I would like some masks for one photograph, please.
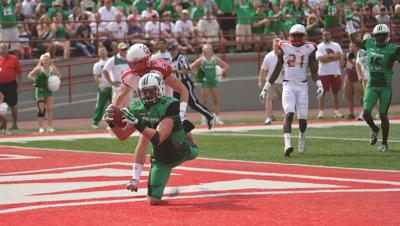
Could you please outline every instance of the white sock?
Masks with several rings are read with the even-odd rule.
[[[299,138],[304,138],[305,137],[305,133],[300,132],[299,134]]]
[[[291,133],[284,133],[284,136],[285,148],[290,147],[291,147]]]
[[[140,177],[143,165],[138,163],[134,163],[133,166],[132,170],[133,176],[132,174],[132,179],[134,179],[138,181],[140,180]]]

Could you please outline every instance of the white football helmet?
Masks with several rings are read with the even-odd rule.
[[[290,28],[289,35],[289,39],[292,45],[297,46],[304,44],[306,35],[307,35],[307,31],[305,27],[301,24],[295,24]]]
[[[141,43],[139,43],[131,46],[128,50],[127,54],[127,58],[128,64],[131,69],[131,70],[135,71],[139,73],[143,73],[147,70],[146,69],[150,67],[150,59],[151,53],[149,48],[145,45]],[[138,63],[142,61],[142,64]]]
[[[390,38],[390,31],[389,27],[385,24],[379,24],[375,26],[372,33],[372,36],[378,44],[385,44],[389,42]]]
[[[146,74],[140,78],[139,83],[139,94],[142,101],[146,106],[150,106],[160,101],[160,99],[164,96],[165,90],[165,84],[163,79],[158,73],[152,72]]]

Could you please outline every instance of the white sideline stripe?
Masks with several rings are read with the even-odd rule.
[[[283,138],[283,136],[281,135],[272,135],[264,134],[266,135],[260,134],[256,134],[236,133],[211,133],[213,134],[205,133],[200,133],[197,135],[212,136],[239,136],[244,137],[242,136],[255,137],[266,137],[279,138]],[[312,136],[306,136],[306,139],[317,139],[332,140],[336,140],[355,141],[369,141],[369,139],[361,138],[346,138],[332,137]],[[388,142],[395,143],[400,143],[400,140],[388,140]]]
[[[354,193],[377,192],[400,192],[400,188],[391,188],[389,189],[340,189],[314,190],[292,191],[279,191],[257,192],[233,192],[210,194],[204,194],[194,195],[180,196],[170,197],[166,194],[163,200],[179,199],[200,198],[216,197],[233,196],[240,196],[263,195],[273,195],[296,194],[307,194],[330,193],[337,193],[341,192],[344,193]],[[122,203],[131,202],[146,201],[146,198],[134,198],[130,199],[116,200],[100,201],[78,202],[55,204],[51,204],[31,206],[14,208],[4,210],[0,210],[0,214],[11,213],[29,210],[47,208],[63,207],[72,206],[95,205],[101,204]]]
[[[27,137],[8,137],[6,136],[0,137],[0,143],[5,142],[9,142],[18,143],[32,141],[58,140],[73,140],[77,139],[100,138],[115,138],[109,134],[105,132],[105,133],[82,134],[60,135],[43,136]],[[209,130],[206,128],[195,128],[193,131],[194,134],[206,133],[221,132],[244,132],[252,130],[270,130],[268,129],[277,130],[282,130],[282,125],[277,125],[267,126],[263,125],[245,126],[241,126],[239,125],[237,126],[219,127]],[[308,126],[310,128],[327,128],[341,126],[366,126],[364,122],[324,122],[320,123],[309,123]],[[400,119],[394,119],[396,120],[391,120],[391,124],[400,124]],[[138,136],[139,134],[137,131],[130,136]],[[349,140],[354,138],[348,138]],[[342,139],[338,138],[340,140]]]
[[[213,158],[199,157],[195,159],[209,160],[227,162],[238,162],[258,164],[270,164],[277,165],[294,166],[298,166],[312,168],[336,169],[345,170],[350,170],[378,172],[399,173],[400,171],[400,170],[392,170],[374,169],[360,168],[342,167],[330,166],[316,165],[312,165],[292,163],[265,162],[238,160],[223,159]],[[41,148],[33,147],[8,146],[1,146],[0,144],[0,147],[8,148],[27,149],[31,149],[45,151],[60,151],[64,152],[83,153],[87,154],[88,153],[98,154],[105,155],[123,155],[130,156],[133,154],[121,153],[110,152],[88,151],[73,150],[63,149]],[[121,163],[120,161],[120,164],[127,164],[131,165],[133,163]],[[2,175],[1,172],[0,175]]]
[[[86,99],[75,101],[70,102],[72,103],[67,102],[63,102],[54,104],[53,107],[68,106],[66,105],[78,104],[91,102],[95,102],[96,100],[96,98],[88,98],[90,99]],[[29,108],[25,108],[18,110],[18,112],[22,112],[37,111],[37,107],[31,107]]]

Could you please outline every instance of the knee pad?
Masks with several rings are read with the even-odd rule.
[[[45,105],[44,107],[43,105],[43,110],[40,109],[40,103],[43,103],[44,106],[45,101],[44,103],[44,100],[40,100],[38,101],[37,102],[38,111],[37,116],[39,118],[43,118],[45,115],[45,111],[46,113]]]

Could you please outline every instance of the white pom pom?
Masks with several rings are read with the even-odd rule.
[[[48,79],[48,87],[50,91],[57,91],[59,89],[60,85],[60,79],[56,76],[50,76]]]

